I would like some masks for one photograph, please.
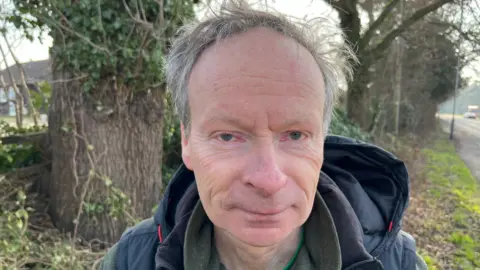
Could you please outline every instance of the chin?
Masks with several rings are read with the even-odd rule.
[[[285,239],[297,228],[301,225],[291,221],[299,220],[297,215],[292,216],[291,213],[287,212],[277,216],[259,218],[256,215],[253,219],[251,215],[241,215],[231,219],[228,225],[230,233],[239,240],[251,246],[264,247],[273,245],[283,241]]]
[[[274,245],[286,239],[293,229],[275,228],[243,228],[236,232],[233,233],[236,238],[245,243],[251,246],[260,247],[265,247]]]

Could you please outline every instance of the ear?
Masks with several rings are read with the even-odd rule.
[[[191,164],[190,156],[191,152],[190,147],[188,140],[188,136],[186,132],[185,127],[183,123],[181,123],[181,140],[182,154],[182,158],[183,162],[188,169],[192,171]]]

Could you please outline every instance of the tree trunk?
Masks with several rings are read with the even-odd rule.
[[[349,82],[348,87],[346,102],[347,106],[347,111],[348,117],[357,123],[361,128],[366,129],[370,128],[370,123],[372,118],[369,110],[369,106],[370,102],[368,99],[368,86],[369,78],[370,74],[368,70],[368,64],[362,63],[354,67],[355,72],[351,81]],[[358,58],[362,61],[362,58]]]
[[[163,114],[163,91],[157,88],[156,94],[137,94],[128,101],[120,101],[119,91],[112,86],[112,90],[107,96],[115,96],[112,107],[99,112],[99,107],[94,105],[94,99],[84,96],[83,91],[78,82],[64,80],[64,83],[57,83],[53,85],[52,101],[49,116],[49,132],[52,143],[52,176],[48,189],[51,197],[50,212],[56,227],[88,240],[96,238],[108,242],[114,242],[118,240],[125,229],[138,219],[151,217],[153,208],[161,198],[162,182],[162,136]],[[54,72],[54,80],[65,79],[64,75]]]

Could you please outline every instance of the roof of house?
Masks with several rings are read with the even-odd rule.
[[[34,83],[40,81],[47,81],[51,80],[51,67],[50,62],[47,58],[47,60],[35,61],[28,62],[26,63],[21,63],[25,70],[27,83]],[[18,85],[20,82],[20,74],[18,69],[15,64],[9,67]],[[12,84],[10,76],[6,68],[0,71],[0,75],[3,76],[4,80],[7,85]]]

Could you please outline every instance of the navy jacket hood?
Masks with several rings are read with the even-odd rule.
[[[378,256],[395,241],[397,235],[401,228],[403,216],[408,205],[409,191],[409,177],[405,164],[393,155],[379,147],[349,138],[338,136],[328,136],[325,143],[323,172],[331,178],[347,198],[362,226],[366,249],[374,256]]]

